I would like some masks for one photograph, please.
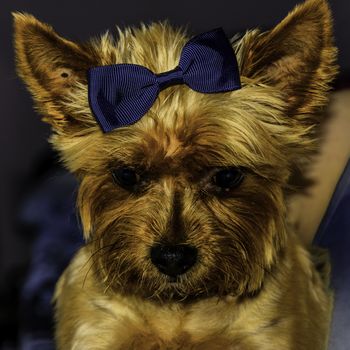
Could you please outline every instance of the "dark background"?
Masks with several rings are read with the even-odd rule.
[[[43,0],[0,0],[0,99],[1,105],[0,150],[0,270],[0,321],[5,323],[12,306],[16,292],[21,282],[30,253],[30,242],[18,227],[17,218],[21,201],[32,184],[33,180],[43,164],[42,160],[48,149],[47,138],[49,134],[49,128],[42,123],[32,108],[32,100],[21,81],[16,77],[12,41],[12,24],[11,11],[29,12],[39,19],[52,25],[59,34],[73,40],[86,40],[92,36],[100,34],[108,29],[115,33],[115,26],[137,25],[141,22],[147,23],[153,20],[169,19],[174,25],[188,25],[190,31],[194,34],[209,30],[221,25],[229,36],[247,29],[257,27],[268,29],[284,17],[299,1],[293,0],[283,0],[203,1],[177,0],[173,2],[160,0],[152,1],[133,0],[129,1],[103,0],[92,1],[76,0],[53,1]],[[348,44],[350,29],[350,2],[346,0],[331,0],[330,4],[334,14],[335,24],[335,39],[340,51],[339,60],[341,72],[335,88],[350,87],[350,48]]]

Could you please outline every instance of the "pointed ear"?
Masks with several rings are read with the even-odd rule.
[[[332,21],[330,10],[325,0],[309,0],[298,6],[283,20],[274,28],[270,31],[262,33],[258,31],[248,32],[242,40],[240,49],[243,54],[241,61],[241,74],[256,81],[275,86],[280,91],[285,93],[288,109],[285,114],[302,119],[306,124],[314,123],[310,115],[318,112],[327,102],[327,93],[330,83],[334,78],[337,72],[336,57],[337,51],[333,44]],[[309,114],[308,118],[303,119],[305,114]]]
[[[43,120],[51,124],[54,130],[59,132],[65,126],[70,123],[76,123],[73,117],[67,114],[62,103],[67,95],[77,82],[86,83],[86,73],[89,67],[96,65],[92,54],[88,47],[80,45],[65,39],[56,34],[52,27],[39,21],[29,14],[13,13],[14,21],[14,38],[16,55],[17,71],[19,75],[24,81],[32,94],[37,107],[43,116]]]

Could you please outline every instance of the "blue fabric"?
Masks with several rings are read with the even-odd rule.
[[[350,350],[350,159],[337,185],[326,212],[315,237],[313,244],[329,249],[332,268],[331,281],[331,285],[334,291],[335,300],[330,341],[329,350]]]
[[[157,98],[160,91],[172,85],[185,84],[193,90],[203,93],[213,93],[231,91],[241,88],[238,66],[235,54],[229,41],[222,29],[217,29],[198,35],[187,42],[183,48],[178,66],[167,72],[155,74],[150,70],[143,66],[131,64],[120,64],[91,68],[88,72],[88,87],[89,103],[95,117],[104,132],[108,132],[116,128],[132,124],[139,120],[151,107]]]
[[[53,308],[51,302],[55,285],[59,277],[68,264],[72,256],[83,243],[82,235],[75,212],[75,195],[77,184],[72,175],[64,173],[56,173],[39,188],[32,193],[24,203],[21,215],[21,221],[28,227],[32,226],[35,230],[35,239],[32,247],[31,262],[20,297],[20,341],[19,350],[54,350],[53,333]]]

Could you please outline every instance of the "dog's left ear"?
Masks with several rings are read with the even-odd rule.
[[[312,115],[316,116],[320,109],[326,104],[329,85],[337,73],[336,59],[337,51],[333,44],[332,21],[329,6],[325,0],[309,0],[299,5],[271,31],[260,33],[258,31],[248,32],[240,44],[243,54],[241,60],[241,75],[251,78],[256,81],[277,87],[281,92],[285,93],[287,101],[287,108],[286,115],[295,117],[307,124],[312,124],[317,121],[312,119]]]

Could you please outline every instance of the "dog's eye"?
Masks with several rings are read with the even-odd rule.
[[[136,173],[136,171],[131,168],[127,167],[122,167],[120,168],[114,169],[111,171],[112,175],[113,178],[116,183],[122,187],[129,189],[138,184],[140,180],[140,176]]]
[[[228,169],[223,169],[216,172],[214,176],[212,178],[212,182],[221,189],[227,191],[234,188],[238,187],[241,183],[244,177],[243,173],[242,172],[239,168],[226,168]]]

